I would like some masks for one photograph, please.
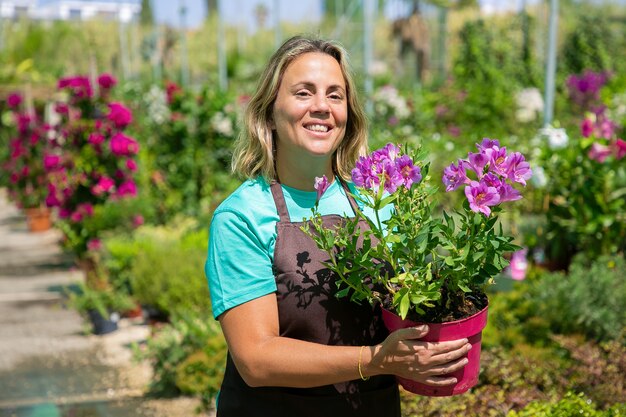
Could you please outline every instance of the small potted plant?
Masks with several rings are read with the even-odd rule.
[[[449,340],[467,337],[473,346],[468,356],[469,362],[457,375],[457,385],[447,388],[438,388],[400,379],[400,383],[409,391],[432,396],[452,395],[464,392],[477,382],[479,369],[480,334],[486,324],[488,300],[485,289],[508,264],[504,254],[519,249],[498,223],[499,204],[521,198],[520,192],[512,186],[517,183],[524,185],[532,174],[529,165],[518,151],[510,153],[495,140],[484,139],[476,152],[446,168],[443,175],[443,183],[449,193],[464,185],[466,198],[461,208],[451,213],[436,214],[435,188],[428,184],[429,163],[425,163],[426,153],[420,149],[405,153],[397,146],[389,144],[358,160],[351,177],[358,191],[354,196],[359,204],[373,212],[372,219],[360,211],[352,218],[346,218],[340,228],[325,229],[316,204],[311,221],[304,224],[303,229],[329,257],[326,265],[337,277],[338,297],[347,297],[356,302],[367,302],[382,305],[384,322],[390,330],[428,322],[430,329],[424,340]],[[318,197],[322,195],[329,182],[325,178],[315,180]],[[359,220],[364,220],[370,225],[368,230],[359,229]]]
[[[75,291],[68,292],[70,306],[89,318],[92,324],[94,334],[99,335],[110,333],[117,330],[120,313],[133,309],[136,304],[131,296],[121,291],[117,291],[111,288],[101,289],[95,289],[90,287],[83,282],[81,282]]]

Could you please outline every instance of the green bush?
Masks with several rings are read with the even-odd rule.
[[[569,274],[559,273],[549,273],[540,278],[531,296],[537,307],[536,315],[549,322],[552,331],[559,334],[581,333],[591,340],[614,340],[619,338],[626,326],[626,262],[623,256],[603,256],[595,260],[588,266],[583,263],[582,258],[578,258],[571,264]]]
[[[138,229],[131,238],[112,238],[106,241],[105,245],[108,253],[106,262],[113,280],[126,282],[135,298],[142,304],[156,307],[160,312],[170,315],[176,312],[196,311],[206,313],[210,312],[210,300],[203,266],[206,258],[208,236],[206,229],[195,230],[192,222],[180,221],[168,227],[156,227],[144,226]]]
[[[225,367],[226,345],[218,323],[208,315],[182,314],[173,317],[170,324],[165,325],[150,338],[144,346],[135,347],[135,359],[140,360],[148,360],[152,365],[154,374],[149,387],[151,394],[162,396],[174,396],[183,393],[200,395],[206,406],[219,389]]]
[[[592,401],[585,397],[583,393],[576,394],[569,391],[563,399],[555,403],[538,401],[530,404],[519,412],[513,411],[507,414],[507,417],[569,417],[573,416],[596,417],[616,417],[626,415],[626,404],[620,404],[610,408],[605,411],[598,410]]]

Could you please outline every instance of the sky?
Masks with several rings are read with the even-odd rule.
[[[322,0],[221,0],[222,15],[225,20],[233,24],[244,24],[254,31],[256,25],[254,15],[254,10],[257,5],[264,4],[269,12],[267,25],[272,25],[272,15],[275,5],[277,5],[279,14],[281,20],[288,20],[295,23],[303,21],[316,21],[320,19],[322,12]],[[156,21],[166,23],[175,26],[181,26],[181,19],[179,11],[183,4],[187,9],[186,18],[186,26],[190,28],[198,27],[206,16],[205,0],[152,0],[152,5]],[[524,0],[479,0],[485,12],[491,12],[504,9],[519,9]],[[526,0],[527,5],[534,3],[539,0]],[[399,1],[389,1],[390,7]]]

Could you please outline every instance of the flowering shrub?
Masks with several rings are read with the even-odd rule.
[[[149,147],[154,156],[152,180],[155,186],[151,191],[157,203],[157,213],[160,221],[164,222],[181,213],[193,216],[208,212],[210,206],[224,197],[226,192],[231,189],[232,180],[227,174],[230,158],[231,146],[237,133],[238,105],[230,95],[207,89],[196,94],[169,81],[163,90],[153,87],[144,101],[153,101],[151,108],[151,118],[147,124],[150,128],[147,138]]]
[[[57,103],[55,111],[61,115],[61,121],[56,128],[57,153],[48,156],[46,166],[52,173],[53,181],[48,185],[47,205],[58,207],[58,214],[61,221],[59,225],[66,237],[65,243],[79,258],[84,258],[90,250],[96,250],[100,247],[99,234],[109,226],[92,220],[96,212],[107,204],[116,203],[123,199],[137,196],[137,186],[134,178],[137,168],[136,156],[139,150],[138,142],[126,134],[125,130],[133,120],[132,113],[122,103],[111,101],[110,93],[117,81],[109,74],[101,74],[94,86],[88,77],[81,76],[62,78],[57,87],[67,93],[67,101]]]
[[[521,194],[512,184],[525,184],[532,174],[529,165],[520,153],[507,151],[497,140],[484,139],[475,153],[469,153],[467,159],[461,159],[444,169],[443,180],[447,192],[451,192],[463,186],[466,199],[461,210],[455,210],[453,215],[443,211],[442,216],[435,216],[435,203],[432,199],[436,189],[427,184],[429,165],[424,163],[424,151],[405,152],[391,143],[358,160],[351,177],[359,192],[356,197],[360,203],[374,211],[375,219],[370,219],[360,211],[354,218],[346,218],[343,226],[332,230],[323,228],[321,217],[315,208],[310,224],[302,227],[329,256],[327,265],[337,276],[340,289],[338,296],[348,296],[355,301],[378,302],[405,318],[408,314],[421,321],[444,322],[470,315],[486,305],[485,288],[508,263],[503,254],[519,248],[512,243],[513,239],[496,226],[501,203],[521,199]],[[390,219],[381,222],[379,213],[388,205],[392,207]],[[324,191],[327,181],[322,179],[316,183],[319,195]],[[359,230],[359,218],[368,222],[370,230]],[[362,239],[362,247],[357,244]]]
[[[15,127],[15,134],[10,138],[8,159],[3,163],[2,167],[9,175],[8,189],[10,197],[21,208],[32,208],[44,205],[49,182],[48,169],[52,157],[49,153],[52,145],[49,138],[50,127],[42,122],[39,116],[35,113],[21,110],[22,99],[21,95],[15,93],[8,96],[7,103],[12,121]]]
[[[626,143],[623,138],[623,126],[611,117],[620,112],[612,106],[615,102],[608,97],[605,105],[602,92],[610,85],[611,80],[604,75],[587,71],[579,76],[569,76],[568,81],[573,108],[583,110],[579,133],[571,134],[569,139],[563,131],[564,141],[548,139],[548,146],[540,147],[536,162],[545,174],[541,185],[542,212],[546,215],[545,236],[545,252],[554,269],[565,269],[574,255],[579,252],[583,252],[592,259],[599,255],[623,252],[626,248],[626,165]]]

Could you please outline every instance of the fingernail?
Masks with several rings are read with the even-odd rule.
[[[467,349],[470,350],[472,349],[472,345],[470,344],[466,345],[468,346]]]
[[[428,330],[428,326],[426,325],[422,325],[416,328],[420,331],[426,331]]]

